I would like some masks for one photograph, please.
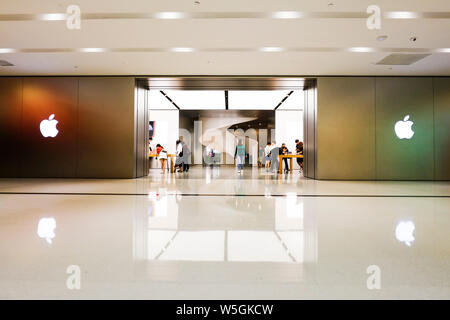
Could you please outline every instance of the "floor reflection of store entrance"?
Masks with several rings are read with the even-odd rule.
[[[176,80],[148,79],[149,138],[150,153],[163,148],[168,154],[166,170],[160,173],[171,173],[172,163],[176,166],[180,161],[180,152],[184,158],[183,162],[191,166],[212,167],[237,166],[237,162],[244,163],[245,168],[257,168],[264,169],[267,160],[265,149],[270,142],[273,147],[281,148],[283,143],[288,149],[290,154],[296,154],[296,140],[304,142],[304,127],[305,91],[308,81],[304,79],[294,78],[287,80],[262,79],[247,81],[233,79],[209,80]],[[150,158],[150,175],[153,170],[162,169],[161,164],[156,155]],[[239,144],[245,147],[245,159],[235,157]],[[300,173],[300,167],[295,160],[289,171]]]

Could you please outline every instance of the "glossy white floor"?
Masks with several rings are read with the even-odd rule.
[[[450,182],[351,182],[306,180],[298,174],[277,176],[249,169],[239,177],[232,168],[203,169],[195,167],[187,174],[162,175],[155,169],[148,178],[125,180],[18,179],[0,179],[0,299],[17,298],[70,298],[233,299],[307,299],[334,298],[409,299],[450,298]],[[69,290],[65,284],[69,276],[66,272],[69,265],[79,266],[81,273],[81,290]],[[379,266],[381,289],[367,289],[367,268],[373,265]]]

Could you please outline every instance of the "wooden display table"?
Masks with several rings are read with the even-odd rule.
[[[173,173],[174,173],[174,158],[176,158],[176,155],[174,154],[167,154],[168,158],[168,161],[170,158],[170,172]],[[153,154],[149,154],[149,158],[155,157],[153,158],[159,157],[157,156],[159,155],[151,153]]]
[[[301,158],[305,157],[303,155],[293,154],[290,154],[286,155],[279,155],[279,173],[282,174],[283,160],[285,158],[289,158],[290,160],[290,172],[292,175],[293,162],[293,158]]]

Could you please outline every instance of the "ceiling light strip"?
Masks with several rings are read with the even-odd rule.
[[[224,91],[225,95],[225,109],[228,110],[229,108],[229,103],[228,94],[228,90],[226,90]]]
[[[281,101],[275,108],[274,110],[277,110],[288,98],[293,92],[294,91],[290,91]]]
[[[82,13],[81,18],[85,20],[140,20],[145,19],[168,20],[193,19],[295,19],[366,19],[369,15],[365,12],[315,12],[293,11],[257,12],[184,12],[168,11],[166,12],[144,13]],[[383,13],[383,17],[387,19],[450,19],[450,12],[424,12],[402,11],[389,11]],[[44,13],[40,14],[0,14],[0,21],[61,21],[67,19],[67,13]]]
[[[160,90],[160,93],[166,98],[179,110],[180,110],[180,107],[167,95],[164,91]]]
[[[348,48],[328,47],[285,47],[287,48],[276,47],[278,50],[268,50],[265,48],[275,48],[273,47],[251,48],[198,48],[184,47],[162,48],[110,48],[90,47],[88,48],[24,48],[20,49],[10,48],[0,48],[0,54],[15,53],[104,53],[108,52],[117,53],[152,53],[165,52],[180,53],[205,52],[264,52],[268,53],[291,52],[301,52],[305,53],[312,52],[341,52],[364,53],[384,52],[401,53],[450,53],[450,48],[402,48],[384,47],[380,48],[372,47],[352,47]]]

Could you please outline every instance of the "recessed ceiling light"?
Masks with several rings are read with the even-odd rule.
[[[301,16],[300,12],[294,11],[276,11],[278,12],[273,12],[271,16],[275,19],[297,19],[301,17]]]
[[[194,1],[194,4],[199,5],[200,3],[200,1]]]
[[[265,52],[280,52],[284,50],[283,48],[279,47],[264,47],[260,48],[260,51]]]
[[[41,14],[37,15],[37,19],[43,21],[62,21],[67,19],[67,15],[64,13],[47,13],[45,14]]]
[[[389,37],[386,35],[380,35],[382,36],[378,36],[376,39],[376,40],[382,42],[380,41],[384,41]]]
[[[411,36],[409,40],[413,42],[417,41],[417,37],[416,36],[412,36],[412,38]]]
[[[373,48],[365,47],[352,47],[348,49],[348,51],[353,52],[362,53],[369,52],[373,52],[374,50]]]
[[[107,50],[103,48],[81,48],[80,51],[86,53],[99,53],[104,52]]]
[[[155,15],[155,17],[158,19],[181,19],[186,17],[186,14],[181,12],[160,12]]]
[[[328,3],[328,7],[329,5],[330,7],[335,5],[333,4],[335,3]]]
[[[0,48],[0,53],[12,53],[16,52],[16,50],[11,48]]]
[[[172,52],[193,52],[194,50],[194,48],[184,47],[176,47],[171,49]]]
[[[385,18],[396,19],[415,19],[420,18],[420,14],[416,12],[402,11],[393,11],[389,12],[386,12],[384,15]]]

